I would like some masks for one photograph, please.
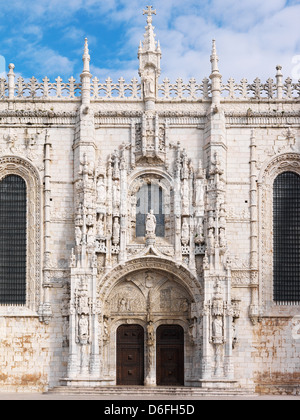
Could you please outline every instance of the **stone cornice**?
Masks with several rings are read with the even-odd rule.
[[[226,125],[237,126],[252,126],[262,125],[273,126],[278,127],[278,125],[286,126],[287,125],[300,125],[300,116],[299,112],[279,112],[281,113],[273,112],[253,112],[249,110],[249,111],[245,113],[241,113],[231,112],[225,113],[226,121]]]

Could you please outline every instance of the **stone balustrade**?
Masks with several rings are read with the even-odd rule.
[[[28,99],[41,98],[49,100],[75,100],[81,97],[81,93],[82,83],[78,82],[72,77],[68,79],[68,82],[63,82],[62,77],[57,77],[54,82],[50,82],[48,77],[43,78],[41,83],[34,77],[28,80],[20,77],[15,80],[13,69],[13,65],[11,65],[7,80],[3,78],[0,79],[0,99],[12,99],[16,100],[21,99]],[[231,77],[226,84],[221,84],[221,100],[226,101],[261,100],[279,99],[290,100],[300,99],[300,80],[295,82],[289,77],[283,82],[281,75],[276,75],[277,80],[276,82],[270,77],[264,84],[258,77],[250,84],[247,79],[243,79],[238,83]],[[206,101],[211,101],[211,84],[210,80],[206,78],[200,84],[193,78],[186,83],[179,77],[175,83],[171,83],[169,79],[165,78],[157,87],[157,93],[156,98],[157,102],[176,102],[181,101],[196,102],[201,100]],[[114,83],[111,78],[107,78],[103,84],[96,76],[91,80],[90,87],[91,100],[98,101],[115,101],[122,100],[139,101],[143,100],[142,86],[138,79],[134,78],[128,83],[124,78],[120,78],[117,83]]]

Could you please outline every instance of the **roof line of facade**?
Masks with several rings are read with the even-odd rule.
[[[84,42],[83,70],[80,76],[80,82],[71,77],[65,83],[59,75],[52,83],[47,76],[40,81],[34,77],[28,80],[21,77],[17,79],[14,72],[15,64],[9,64],[9,72],[6,78],[0,79],[0,100],[8,99],[13,100],[39,98],[43,99],[78,100],[81,96],[83,101],[87,103],[92,100],[109,101],[117,101],[121,100],[157,102],[164,101],[168,102],[189,101],[187,102],[209,101],[218,106],[221,100],[239,101],[268,99],[291,100],[300,99],[300,80],[296,83],[289,77],[284,80],[281,66],[277,66],[275,80],[270,78],[264,83],[258,77],[250,84],[246,78],[237,83],[232,77],[226,83],[222,83],[222,76],[219,69],[219,58],[217,54],[216,41],[212,40],[211,67],[211,75],[198,83],[193,77],[186,83],[180,77],[172,84],[167,77],[161,82],[159,78],[161,71],[160,65],[161,53],[160,42],[155,40],[155,35],[152,16],[157,14],[150,5],[142,13],[147,16],[147,24],[145,28],[144,41],[140,43],[138,51],[140,81],[134,77],[129,83],[121,76],[115,84],[109,76],[103,83],[90,73],[90,57],[87,37]]]

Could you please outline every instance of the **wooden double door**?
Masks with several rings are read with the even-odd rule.
[[[163,325],[157,328],[156,339],[156,369],[157,385],[164,386],[184,386],[184,333],[182,327],[175,325]],[[121,325],[117,331],[117,385],[144,385],[144,361],[145,355],[144,346],[145,336],[144,329],[138,325]]]

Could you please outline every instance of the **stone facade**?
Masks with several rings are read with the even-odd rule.
[[[278,65],[276,78],[263,83],[257,78],[252,85],[245,79],[238,83],[231,79],[223,85],[214,41],[211,58],[212,74],[200,83],[193,79],[186,83],[179,79],[173,84],[167,79],[160,81],[161,49],[155,38],[152,20],[154,11],[149,7],[145,12],[147,19],[145,38],[138,50],[140,79],[127,83],[122,78],[116,83],[109,79],[102,83],[90,73],[90,58],[87,41],[84,48],[83,70],[79,84],[72,78],[65,84],[59,77],[54,82],[16,79],[12,63],[6,80],[0,80],[0,179],[11,173],[23,177],[27,185],[28,216],[27,231],[27,303],[23,306],[0,306],[0,391],[41,391],[63,384],[69,386],[117,385],[117,336],[120,325],[141,325],[144,330],[144,385],[156,386],[156,331],[162,325],[178,325],[184,330],[184,385],[207,388],[240,388],[262,392],[297,392],[300,376],[299,303],[276,305],[273,300],[272,225],[272,185],[276,176],[285,171],[300,173],[300,84],[284,78]],[[156,234],[157,212],[145,211],[145,236],[137,236],[137,194],[148,186],[161,193],[163,204],[163,235]]]

